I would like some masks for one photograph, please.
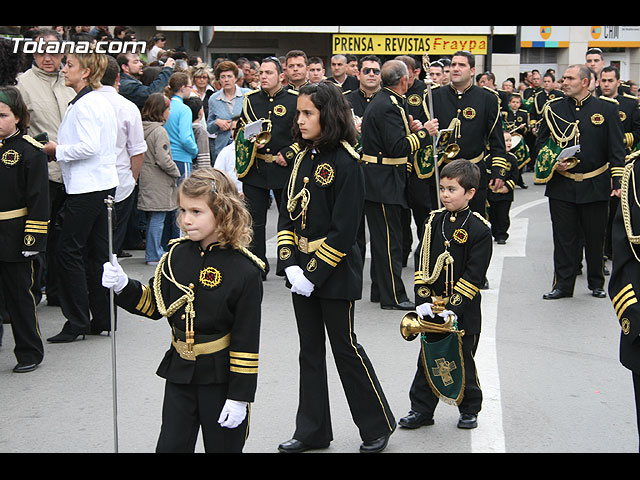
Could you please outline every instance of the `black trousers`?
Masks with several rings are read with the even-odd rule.
[[[162,425],[156,448],[156,453],[194,453],[198,434],[201,427],[204,446],[207,453],[241,453],[249,431],[249,412],[241,424],[233,429],[219,426],[218,420],[222,409],[227,398],[228,384],[193,385],[189,384],[185,385],[166,382],[162,416]]]
[[[90,329],[101,331],[110,330],[109,290],[103,287],[101,283],[103,264],[109,260],[107,210],[104,200],[110,195],[114,195],[115,189],[81,194],[68,195],[64,207],[64,220],[59,240],[58,259],[59,287],[59,295],[62,311],[67,321],[62,331],[74,334],[89,333]]]
[[[634,392],[636,409],[636,413],[637,429],[640,438],[640,373],[632,372],[633,380]],[[640,451],[640,442],[639,444],[639,453]]]
[[[489,220],[491,224],[492,236],[497,240],[507,240],[509,236],[508,232],[510,225],[510,210],[512,202],[507,200],[493,201],[489,200]]]
[[[395,420],[372,365],[364,349],[357,341],[354,329],[354,303],[348,300],[322,299],[314,296],[306,297],[296,294],[292,294],[300,342],[299,362],[300,368],[299,399],[294,438],[312,446],[327,446],[333,439],[331,423],[326,360],[326,336],[328,336],[338,373],[345,393],[352,417],[363,441],[372,440],[390,432],[395,426]]]
[[[37,317],[36,304],[31,288],[34,280],[34,262],[28,260],[20,262],[0,262],[0,287],[3,292],[5,308],[11,322],[15,344],[14,353],[19,363],[41,363],[44,356],[44,349],[39,329]]]
[[[584,248],[587,271],[588,288],[592,289],[604,287],[604,266],[603,253],[609,205],[608,201],[593,202],[584,204],[579,204],[549,198],[549,205],[553,232],[554,254],[554,287],[570,294],[574,291],[577,269],[577,252],[581,252],[580,236],[582,231],[584,235]]]
[[[50,213],[50,224],[47,237],[45,279],[47,302],[50,305],[59,305],[59,285],[57,259],[57,251],[60,235],[62,229],[63,219],[62,213],[65,200],[67,196],[63,183],[49,181]]]
[[[409,175],[407,183],[407,200],[417,228],[418,242],[422,239],[424,228],[424,224],[430,212],[436,209],[437,205],[437,198],[434,194],[435,186],[435,181],[433,178],[421,179],[414,175]]]
[[[253,241],[249,249],[264,262],[266,266],[266,274],[269,270],[269,263],[266,256],[266,231],[267,213],[269,205],[270,190],[257,187],[244,183],[243,190],[248,209],[252,217],[253,237]],[[274,198],[279,211],[283,189],[273,190]]]
[[[409,301],[401,275],[402,271],[403,249],[402,206],[385,204],[369,201],[365,201],[366,220],[369,227],[370,235],[371,259],[371,278],[372,282],[371,293],[372,299],[379,300],[382,306],[389,306]]]
[[[480,335],[471,335],[465,334],[462,338],[462,352],[464,364],[465,380],[465,386],[463,399],[458,407],[460,413],[478,414],[481,409],[483,397],[477,374],[474,357],[476,352]],[[418,359],[416,372],[409,393],[411,410],[423,414],[433,416],[439,400],[430,387],[424,371],[421,352]],[[444,338],[442,335],[434,334],[428,334],[434,337],[434,340]]]

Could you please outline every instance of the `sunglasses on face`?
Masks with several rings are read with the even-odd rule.
[[[365,67],[362,70],[363,74],[366,75],[370,74],[372,71],[375,75],[379,75],[381,71],[379,68],[375,68]]]

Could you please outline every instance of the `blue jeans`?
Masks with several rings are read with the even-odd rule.
[[[169,212],[159,211],[161,212],[146,212],[147,216],[146,248],[145,255],[145,261],[150,262],[156,262],[160,260],[165,251],[162,245],[163,232],[165,227],[165,218]]]

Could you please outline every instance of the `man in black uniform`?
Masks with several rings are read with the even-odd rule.
[[[331,66],[332,76],[327,79],[329,81],[339,86],[342,90],[344,92],[352,91],[357,89],[359,84],[357,77],[348,74],[348,67],[347,56],[340,54],[338,54],[331,57]]]
[[[638,102],[638,98],[625,93],[621,93],[620,88],[621,83],[618,68],[611,66],[607,66],[602,69],[599,83],[603,96],[614,99],[618,102],[624,137],[624,144],[627,154],[632,153],[640,140],[640,106]],[[609,215],[604,253],[605,257],[611,259],[612,257],[612,223],[620,202],[617,196],[610,197]]]
[[[604,298],[603,250],[610,195],[619,195],[620,182],[625,160],[622,126],[616,101],[599,99],[589,94],[590,71],[585,65],[573,65],[568,67],[563,78],[563,90],[566,96],[549,102],[544,113],[544,120],[540,126],[537,143],[539,153],[538,162],[545,156],[542,149],[549,150],[548,139],[561,148],[580,145],[580,152],[575,155],[580,162],[572,168],[567,161],[554,164],[555,172],[547,178],[545,195],[549,198],[549,205],[553,230],[554,252],[554,281],[552,290],[543,295],[543,299],[555,299],[572,296],[577,272],[577,259],[576,252],[580,251],[580,231],[584,234],[585,255],[587,266],[588,287],[594,297]]]
[[[478,166],[482,175],[478,189],[470,204],[471,209],[486,217],[486,207],[487,189],[489,185],[499,190],[503,185],[507,170],[506,151],[502,128],[499,97],[494,90],[473,85],[473,79],[475,72],[475,57],[468,52],[459,51],[453,55],[451,66],[451,85],[433,90],[433,99],[434,117],[438,119],[441,129],[454,128],[449,141],[458,145],[460,149],[458,154],[445,161],[450,161],[457,158],[467,159]],[[426,112],[428,103],[425,97],[424,102]],[[490,154],[485,158],[487,146]],[[491,171],[490,176],[485,172]]]
[[[358,142],[355,148],[360,154],[361,146],[361,135],[362,119],[367,108],[375,96],[380,91],[381,85],[381,69],[382,63],[378,57],[373,55],[360,58],[360,88],[355,91],[345,92],[345,97],[351,106],[358,133]],[[365,217],[363,212],[358,233],[357,240],[364,266],[366,254],[366,244]]]
[[[431,121],[428,130],[419,121],[415,121],[407,115],[405,95],[408,85],[408,70],[405,64],[396,59],[384,63],[382,70],[382,89],[376,96],[365,113],[362,128],[362,156],[366,190],[365,212],[369,228],[372,253],[371,268],[372,282],[371,301],[380,301],[382,309],[395,309],[410,310],[414,308],[407,295],[401,278],[402,262],[402,230],[401,217],[402,209],[407,208],[406,191],[407,164],[411,155],[431,141],[431,136],[437,132],[437,121]]]
[[[640,176],[639,165],[636,161],[631,161],[625,169],[622,180],[620,201],[621,207],[617,212],[613,226],[612,245],[613,255],[612,270],[608,288],[614,309],[621,327],[621,331],[619,347],[619,357],[621,364],[632,372],[635,398],[637,428],[640,436],[640,305],[638,301],[636,292],[640,287],[640,253],[638,232],[640,232],[640,208],[634,199],[640,186],[635,179]]]
[[[244,172],[238,172],[238,176],[243,183],[243,191],[253,220],[254,238],[251,250],[266,264],[265,278],[270,268],[266,255],[266,223],[270,192],[272,189],[277,207],[279,208],[283,190],[291,172],[291,164],[295,151],[291,134],[297,103],[297,91],[283,87],[282,80],[283,69],[278,59],[270,56],[262,61],[259,72],[261,85],[260,89],[250,92],[245,96],[242,116],[242,120],[245,124],[262,119],[269,121],[271,126],[271,139],[263,146],[258,148],[254,161]]]

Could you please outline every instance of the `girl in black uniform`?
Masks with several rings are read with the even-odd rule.
[[[378,452],[384,449],[396,424],[373,368],[362,346],[357,343],[354,327],[354,302],[362,297],[362,259],[355,239],[364,205],[364,181],[358,155],[354,150],[356,132],[349,105],[338,88],[326,82],[300,88],[293,139],[303,148],[294,160],[292,174],[284,193],[278,228],[278,275],[286,277],[292,296],[300,340],[300,390],[294,437],[278,446],[281,452],[298,452],[314,448],[326,448],[332,440],[326,368],[325,329],[329,337],[338,370],[354,421],[359,429],[362,441],[360,452]]]
[[[206,452],[241,452],[248,434],[249,403],[253,402],[257,384],[259,337],[261,311],[263,263],[246,249],[251,240],[250,217],[232,182],[223,172],[209,167],[197,170],[180,185],[178,196],[180,229],[188,235],[171,243],[169,252],[163,256],[148,286],[128,278],[116,261],[104,264],[103,285],[117,293],[117,303],[127,311],[153,319],[167,318],[171,327],[171,344],[156,373],[166,379],[161,431],[156,452],[193,452],[200,426]]]
[[[6,311],[10,317],[15,344],[14,352],[18,362],[13,371],[17,373],[34,371],[44,358],[44,350],[37,320],[36,303],[32,292],[34,273],[34,259],[37,254],[45,251],[49,219],[48,174],[47,159],[40,144],[26,134],[29,121],[28,110],[16,86],[0,87],[0,288],[3,293]],[[0,327],[0,341],[2,332]]]

